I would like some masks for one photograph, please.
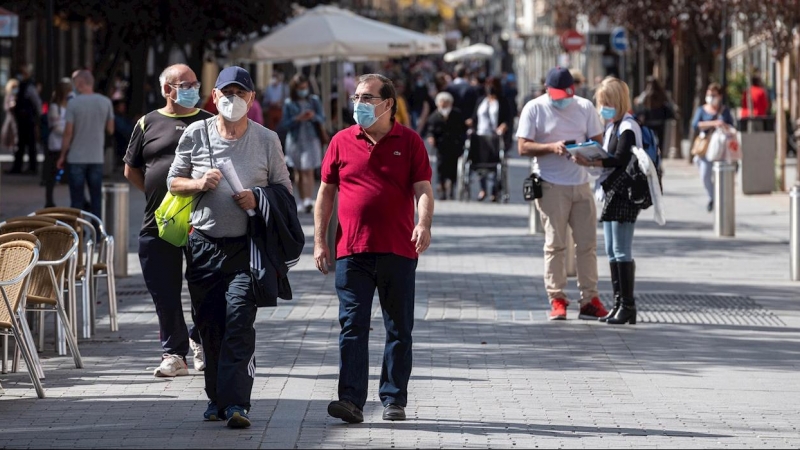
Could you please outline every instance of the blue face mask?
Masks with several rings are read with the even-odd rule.
[[[380,116],[376,117],[375,114],[375,109],[377,105],[373,105],[369,103],[357,102],[354,106],[354,110],[353,117],[357,124],[364,128],[369,128],[378,120]],[[383,112],[381,116],[387,112],[388,110]]]
[[[608,107],[604,106],[601,109],[600,114],[602,118],[606,120],[610,120],[616,117],[617,113],[616,109],[612,107]]]
[[[562,99],[558,100],[553,100],[551,97],[550,101],[552,106],[558,109],[562,109],[566,107],[571,104],[574,100],[574,98],[572,97]]]
[[[296,91],[299,98],[306,98],[309,94],[309,90],[307,89],[301,89]]]
[[[195,88],[188,89],[177,89],[177,94],[176,103],[181,106],[187,108],[192,108],[200,101],[199,89]]]

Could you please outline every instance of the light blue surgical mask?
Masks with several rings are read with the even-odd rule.
[[[377,105],[373,105],[369,103],[361,102],[357,102],[354,106],[354,110],[353,117],[357,124],[364,128],[369,128],[384,114],[389,110],[385,111],[379,116],[375,117],[375,109]],[[385,103],[385,100],[379,104]]]
[[[177,94],[176,103],[181,106],[187,108],[192,108],[200,101],[199,88],[191,88],[189,89],[177,89]]]
[[[297,96],[300,98],[304,98],[308,97],[309,93],[309,90],[307,89],[300,89],[298,90],[297,91]]]
[[[606,120],[610,120],[616,117],[617,113],[616,109],[612,107],[603,106],[601,109],[600,114],[602,118]]]
[[[565,108],[569,105],[574,101],[574,97],[563,98],[565,99],[556,100],[550,99],[551,105],[557,109],[561,109]]]

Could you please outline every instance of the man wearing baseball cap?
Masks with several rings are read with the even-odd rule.
[[[585,168],[573,162],[566,148],[567,142],[580,143],[591,140],[601,143],[603,128],[600,118],[591,101],[575,95],[575,82],[568,69],[557,67],[550,70],[546,79],[546,94],[528,102],[521,111],[517,135],[520,155],[535,158],[541,180],[543,196],[535,201],[541,216],[546,236],[544,247],[545,272],[544,281],[551,307],[549,320],[565,320],[569,302],[564,291],[567,283],[566,264],[566,247],[568,243],[567,228],[571,228],[576,247],[578,285],[580,292],[580,306],[579,319],[596,320],[608,313],[598,297],[597,284],[596,235],[597,217],[594,197],[589,182],[589,175]]]
[[[195,122],[187,126],[180,140],[166,181],[171,193],[180,196],[194,196],[191,217],[192,231],[188,240],[186,278],[190,293],[194,318],[200,332],[206,359],[205,387],[209,400],[204,419],[213,421],[225,419],[230,428],[245,428],[251,426],[248,415],[255,372],[255,330],[256,304],[250,274],[250,248],[247,233],[248,217],[246,211],[257,208],[252,187],[281,184],[291,193],[292,187],[277,134],[248,119],[247,113],[255,98],[253,81],[245,69],[233,66],[221,70],[211,96],[220,114],[212,118]],[[223,179],[217,163],[230,160],[245,190],[237,193]]]

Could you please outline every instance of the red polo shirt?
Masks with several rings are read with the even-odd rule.
[[[332,138],[322,164],[322,180],[328,184],[338,185],[339,203],[338,211],[339,223],[336,238],[336,254],[337,258],[359,253],[391,253],[413,259],[418,257],[411,238],[415,222],[415,202],[414,183],[431,180],[432,172],[426,149],[422,140],[417,133],[395,121],[393,129],[379,141],[374,146],[359,125],[355,125],[339,132]]]

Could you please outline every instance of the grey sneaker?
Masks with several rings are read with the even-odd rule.
[[[154,377],[172,377],[188,375],[188,367],[184,359],[178,355],[166,354],[166,353],[162,355],[162,360],[160,366],[154,370]]]
[[[193,363],[195,370],[200,371],[204,371],[206,365],[204,359],[204,353],[203,349],[202,344],[190,339],[190,347],[193,353]]]

